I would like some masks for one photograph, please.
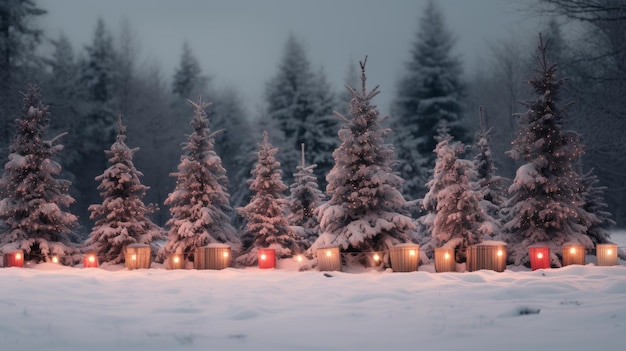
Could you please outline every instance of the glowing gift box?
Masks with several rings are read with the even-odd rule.
[[[259,268],[264,269],[268,269],[275,268],[276,264],[275,249],[262,248],[258,248],[258,264]]]
[[[435,272],[456,272],[456,260],[455,255],[454,248],[441,247],[439,248],[435,248]]]
[[[230,245],[217,243],[213,243],[203,247],[196,248],[194,255],[194,269],[205,270],[203,269],[219,270],[224,269],[230,266],[232,258],[231,249]]]
[[[318,262],[318,267],[319,271],[341,271],[341,258],[340,254],[339,247],[327,247],[323,248],[318,248],[316,251]]]
[[[4,254],[3,259],[4,257],[4,267],[20,267],[20,268],[24,267],[24,254],[22,250],[16,250]]]
[[[392,270],[395,272],[410,272],[418,270],[419,258],[419,245],[407,243],[408,244],[401,244],[391,247],[389,251]]]
[[[182,269],[186,268],[185,267],[185,259],[183,254],[181,253],[176,253],[169,256],[166,261],[165,264],[167,270]]]
[[[472,245],[466,250],[467,262],[467,271],[471,272],[483,269],[496,271],[497,272],[503,272],[506,268],[506,259],[507,255],[506,250],[506,243],[498,241],[485,241],[483,243]]]
[[[145,244],[134,243],[126,246],[124,250],[125,254],[125,264],[126,268],[130,270],[137,269],[146,269],[150,268],[151,258],[151,250],[149,245]]]
[[[563,266],[572,265],[585,265],[585,254],[586,254],[584,246],[577,244],[566,244],[562,246]]]
[[[93,252],[90,252],[85,255],[83,259],[83,264],[84,268],[97,268],[98,266],[98,259],[97,255]]]
[[[548,269],[551,267],[550,250],[549,246],[534,246],[529,248],[529,253],[531,268],[532,271],[539,269]]]
[[[617,245],[615,244],[596,244],[596,250],[597,266],[612,266],[618,264]]]

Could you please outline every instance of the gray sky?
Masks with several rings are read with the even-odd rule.
[[[367,54],[369,56],[367,69],[369,86],[380,85],[382,93],[374,102],[386,113],[413,43],[425,0],[179,0],[39,0],[38,5],[48,11],[41,24],[49,37],[56,38],[62,31],[74,42],[76,51],[91,42],[97,18],[101,16],[115,37],[122,20],[127,18],[141,44],[141,58],[155,60],[162,66],[164,74],[170,79],[179,61],[184,40],[189,42],[205,73],[213,78],[216,85],[236,88],[246,100],[248,108],[254,109],[260,106],[266,82],[275,74],[287,36],[290,31],[305,43],[309,58],[316,69],[322,67],[336,90],[343,89],[343,81],[349,64],[355,64]],[[509,0],[439,0],[448,27],[457,38],[456,52],[464,61],[464,69],[467,74],[477,65],[480,57],[485,57],[489,42],[511,38],[512,34],[524,30],[537,31],[517,8],[516,2]]]

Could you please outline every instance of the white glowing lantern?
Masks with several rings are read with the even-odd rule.
[[[597,266],[612,266],[618,264],[617,245],[608,243],[609,244],[596,244],[596,250]]]

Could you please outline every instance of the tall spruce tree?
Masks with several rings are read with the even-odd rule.
[[[421,18],[416,40],[411,51],[411,57],[406,67],[407,72],[399,83],[398,89],[393,108],[395,142],[400,174],[405,181],[403,188],[405,194],[410,200],[422,197],[426,191],[424,186],[435,163],[435,156],[433,152],[436,146],[437,127],[442,119],[446,121],[455,140],[467,142],[467,130],[462,124],[462,99],[465,92],[461,77],[462,70],[460,61],[452,54],[454,39],[445,25],[443,16],[435,1],[430,0]]]
[[[295,234],[289,226],[286,214],[287,210],[287,200],[283,194],[287,187],[282,180],[281,164],[275,159],[278,149],[268,142],[268,134],[264,130],[262,142],[258,144],[258,161],[252,172],[252,177],[248,181],[252,197],[250,201],[246,206],[238,208],[239,214],[244,217],[245,223],[242,235],[247,252],[236,260],[239,264],[252,265],[257,262],[257,252],[259,248],[269,248],[274,249],[277,258],[289,257],[297,253],[300,249],[297,244]]]
[[[390,130],[382,127],[379,112],[370,102],[379,93],[378,86],[368,92],[366,87],[365,62],[361,62],[361,77],[362,89],[359,93],[353,87],[347,87],[352,96],[350,113],[353,116],[349,119],[340,115],[344,122],[339,132],[341,144],[333,153],[335,164],[327,177],[328,184],[326,192],[329,199],[318,208],[321,235],[312,246],[313,253],[316,248],[331,245],[339,246],[345,252],[352,252],[356,262],[368,265],[376,265],[370,254],[374,251],[387,252],[389,247],[395,244],[409,242],[410,238],[409,232],[414,228],[412,221],[407,215],[405,208],[405,201],[399,190],[402,185],[402,179],[391,169],[395,160],[392,146],[383,142]],[[389,259],[386,254],[382,261],[382,265],[388,265]]]
[[[95,179],[101,183],[98,187],[103,199],[102,203],[89,206],[91,217],[95,224],[86,243],[94,249],[101,262],[108,262],[114,264],[123,263],[125,258],[124,247],[133,243],[149,244],[164,237],[163,230],[150,220],[149,216],[158,209],[155,204],[145,205],[143,199],[149,187],[141,184],[140,178],[143,174],[134,167],[133,156],[139,148],[130,148],[125,144],[126,134],[126,128],[122,123],[121,114],[117,123],[117,140],[105,153],[109,158],[110,167]]]
[[[514,180],[509,189],[510,196],[504,205],[505,221],[503,227],[505,240],[509,243],[509,257],[515,265],[529,264],[528,247],[537,244],[545,245],[551,248],[553,265],[560,266],[559,260],[555,253],[560,252],[560,247],[567,242],[577,242],[590,249],[594,245],[586,233],[591,214],[583,209],[584,203],[580,194],[580,177],[575,168],[575,164],[583,151],[578,134],[564,129],[566,111],[558,106],[559,92],[564,80],[556,78],[557,66],[546,61],[546,48],[540,34],[538,62],[539,66],[536,70],[536,76],[529,81],[534,90],[536,99],[522,104],[530,109],[518,116],[518,134],[508,155],[515,160],[524,163],[518,169]]]
[[[215,136],[218,132],[211,133],[205,109],[210,105],[203,103],[200,98],[197,103],[189,102],[194,109],[193,117],[191,121],[193,132],[183,147],[184,154],[178,166],[178,172],[171,174],[177,178],[176,188],[170,193],[164,203],[170,207],[171,218],[165,223],[169,227],[168,240],[159,252],[159,258],[164,259],[173,253],[180,252],[193,259],[195,248],[204,246],[211,243],[224,243],[229,244],[234,252],[238,252],[240,248],[240,241],[235,229],[231,224],[228,214],[231,210],[228,191],[228,181],[225,170],[222,166],[221,159],[214,151]]]
[[[290,212],[288,218],[289,224],[300,229],[300,236],[305,240],[307,248],[317,239],[319,230],[319,224],[315,215],[315,210],[325,197],[324,193],[320,190],[315,176],[313,172],[317,164],[307,166],[305,162],[304,144],[302,144],[302,156],[301,165],[297,167],[297,171],[294,175],[294,182],[290,187],[290,194],[288,201]]]
[[[36,19],[47,12],[43,9],[38,7],[34,0],[6,0],[0,2],[0,159],[5,160],[7,148],[14,129],[12,114],[20,108],[20,97],[18,93],[19,89],[34,78],[33,72],[37,71],[36,67],[39,66],[39,56],[34,54],[43,36],[43,31],[34,25]]]
[[[332,115],[334,103],[334,96],[326,81],[325,74],[321,70],[317,74],[312,70],[303,45],[291,34],[287,40],[277,74],[268,82],[265,94],[267,105],[266,116],[276,125],[280,135],[276,136],[279,141],[277,145],[281,151],[279,158],[284,169],[294,170],[299,162],[299,151],[301,142],[308,145],[310,157],[318,164],[316,175],[323,177],[332,166],[328,155],[336,145],[332,141],[338,130],[336,120],[328,117]],[[293,174],[289,173],[284,176],[287,183],[291,183]],[[317,179],[321,184],[325,184],[324,179]]]
[[[184,42],[179,66],[175,72],[172,84],[172,90],[175,95],[183,99],[189,98],[193,95],[202,93],[206,87],[207,79],[202,75],[202,71],[199,63],[197,59],[194,55],[188,42]]]
[[[73,203],[74,199],[68,193],[70,181],[55,178],[62,170],[61,165],[54,159],[64,148],[58,142],[61,135],[49,140],[45,140],[50,122],[48,110],[42,103],[41,92],[37,86],[31,86],[24,96],[20,117],[17,121],[16,134],[9,148],[9,160],[5,165],[3,174],[0,180],[0,219],[4,222],[3,231],[0,235],[0,252],[12,249],[24,249],[26,260],[45,261],[56,255],[66,264],[73,263],[77,250],[70,242],[69,237],[77,221],[76,216],[63,210]]]

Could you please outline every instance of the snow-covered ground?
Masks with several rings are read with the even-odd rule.
[[[278,269],[268,270],[257,269],[189,270],[168,271],[153,263],[153,269],[128,271],[119,266],[102,269],[83,269],[44,264],[24,268],[0,268],[0,350],[273,350],[525,350],[586,350],[595,349],[622,350],[626,344],[626,261],[615,267],[596,267],[593,256],[587,256],[587,266],[576,266],[532,272],[524,268],[509,269],[503,273],[484,271],[469,273],[433,273],[433,266],[420,266],[420,271],[409,273],[375,272],[350,273],[332,272],[329,277],[318,271],[298,272],[296,262],[280,261]],[[626,232],[616,232],[612,238],[621,246],[626,246]]]

